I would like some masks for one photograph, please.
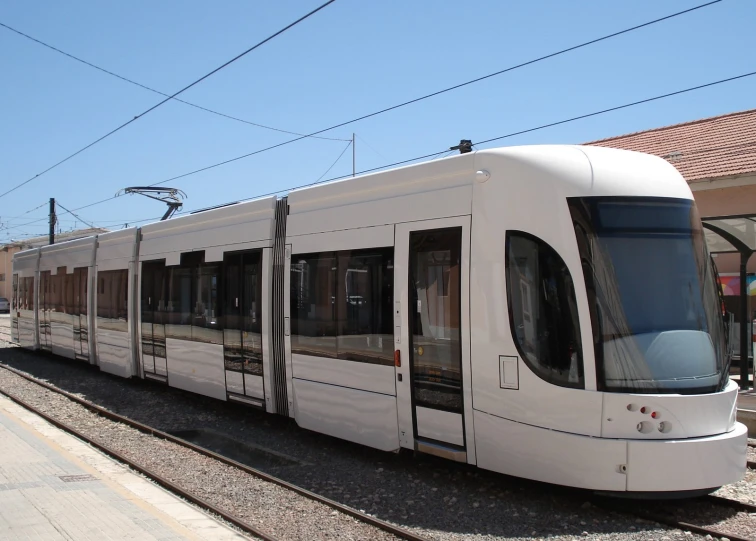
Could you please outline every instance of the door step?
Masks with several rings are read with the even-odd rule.
[[[463,463],[467,463],[467,457],[466,450],[461,447],[449,444],[417,438],[415,441],[415,449],[416,451]]]
[[[147,379],[158,381],[163,383],[167,383],[168,380],[166,376],[164,376],[157,374],[150,373],[145,371],[143,376]]]
[[[228,400],[255,406],[260,408],[264,408],[264,404],[262,400],[253,399],[245,396],[230,392],[227,393]]]

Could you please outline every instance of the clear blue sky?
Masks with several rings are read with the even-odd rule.
[[[526,2],[492,0],[464,3],[447,1],[337,0],[334,4],[183,94],[183,99],[251,121],[299,132],[310,132],[636,24],[702,3],[695,0],[533,0]],[[358,171],[442,150],[465,137],[476,141],[755,70],[753,33],[756,14],[755,0],[726,0],[716,5],[324,134],[347,139],[356,131]],[[171,0],[118,2],[6,0],[0,13],[0,21],[79,57],[164,92],[174,92],[315,7],[321,1],[277,2]],[[46,215],[46,207],[13,219],[53,197],[70,210],[110,196],[125,186],[145,185],[286,140],[291,136],[227,120],[172,101],[66,163],[0,200],[0,221],[11,229],[0,229],[0,241],[48,231],[45,221],[24,225]],[[161,97],[91,69],[0,27],[0,107],[0,193],[25,180],[160,101]],[[191,210],[315,181],[325,172],[347,143],[308,139],[168,184],[188,193],[184,209]],[[751,78],[505,140],[498,145],[581,142],[756,107],[756,76]],[[112,228],[163,214],[164,205],[138,196],[128,196],[80,211],[82,218]],[[351,172],[351,149],[325,178]],[[69,214],[60,225],[66,231],[75,225]]]

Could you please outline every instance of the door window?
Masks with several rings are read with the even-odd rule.
[[[461,228],[439,230],[412,232],[410,238],[409,317],[411,342],[410,347],[413,391],[415,405],[462,413],[463,402],[462,397],[460,316],[461,288]]]

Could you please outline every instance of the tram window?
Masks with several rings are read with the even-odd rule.
[[[218,280],[220,273],[220,263],[203,263],[204,252],[181,253],[181,265],[165,268],[165,283],[168,293],[168,300],[162,313],[165,325],[165,337],[223,345],[223,338],[220,322],[218,286]],[[158,274],[155,286],[160,289],[162,280]]]
[[[17,310],[18,308],[19,293],[18,288],[19,290],[19,285],[18,274],[13,274],[12,279],[12,290],[11,305],[13,310]]]
[[[193,275],[193,291],[197,293],[193,301],[192,339],[201,342],[223,345],[223,336],[220,323],[218,286],[220,271],[220,263],[204,263],[195,268]]]
[[[98,273],[99,283],[97,302],[97,311],[98,323],[102,328],[126,332],[128,317],[128,270],[103,271]]]
[[[376,249],[374,250],[344,251],[338,253],[338,282],[337,309],[338,325],[337,348],[339,358],[357,361],[385,364],[393,364],[393,327],[392,323],[393,285],[393,249]]]
[[[293,353],[333,358],[337,357],[336,332],[336,293],[337,261],[336,254],[332,252],[292,256],[290,288],[291,298],[291,345]]]
[[[166,268],[166,277],[168,285],[168,302],[164,316],[166,337],[184,340],[191,340],[192,336],[191,330],[192,316],[192,268],[188,264],[179,266]]]
[[[543,379],[553,384],[566,387],[584,388],[584,380],[580,331],[574,287],[570,273],[561,257],[542,240],[522,232],[507,232],[507,296],[509,308],[511,330],[520,355],[533,372]]]
[[[380,364],[393,364],[393,247],[296,255],[292,256],[290,288],[291,292],[291,332],[292,352],[305,355],[325,357]]]

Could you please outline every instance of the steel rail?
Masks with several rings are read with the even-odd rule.
[[[125,424],[142,432],[177,444],[241,470],[262,480],[276,484],[303,496],[328,506],[336,510],[408,541],[428,541],[427,539],[410,531],[362,512],[288,482],[284,480],[241,463],[210,450],[178,437],[113,412],[27,374],[15,368],[6,365],[0,362],[0,367],[22,378],[67,398],[108,419]]]
[[[732,541],[754,541],[754,539],[742,537],[736,534],[727,533],[707,527],[694,524],[660,513],[648,512],[640,510],[624,508],[621,502],[609,502],[605,500],[598,501],[594,500],[593,505],[606,511],[610,511],[639,518],[647,521],[654,522],[675,528],[680,530],[687,531],[705,536],[709,535],[717,539],[726,538]],[[726,503],[717,501],[716,505],[724,505],[735,508],[740,502],[723,498],[713,497],[717,500],[726,500]]]

